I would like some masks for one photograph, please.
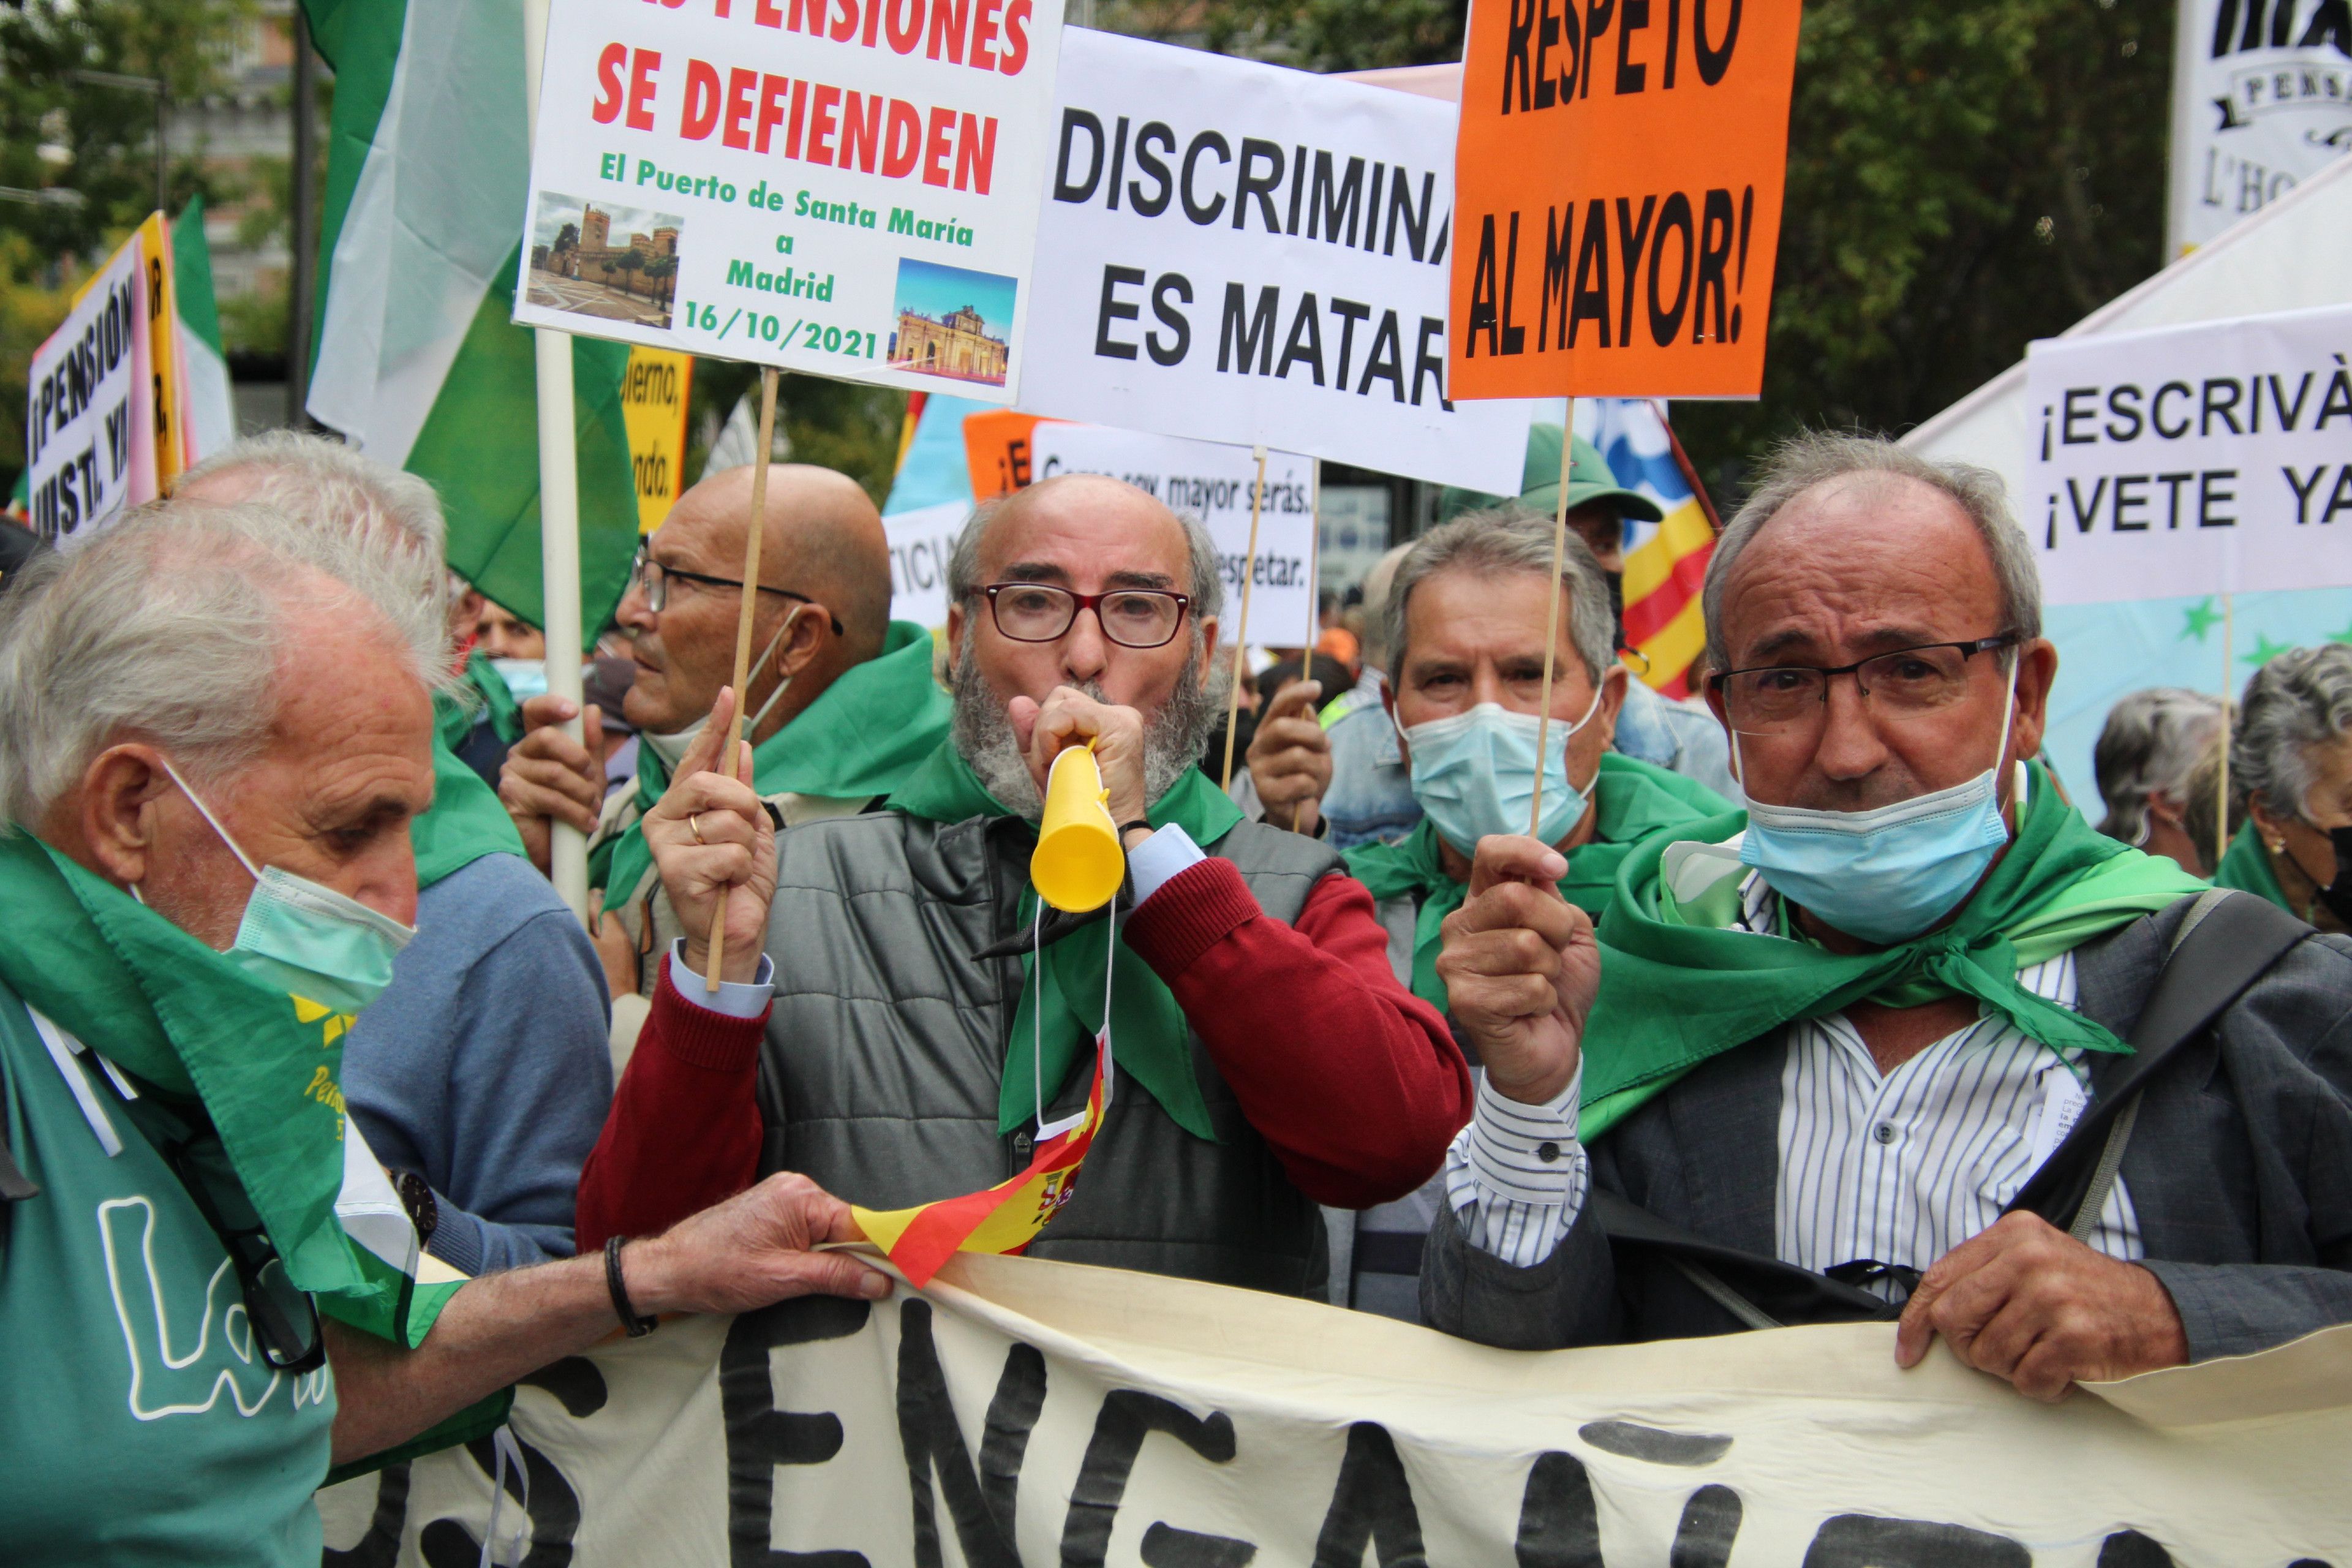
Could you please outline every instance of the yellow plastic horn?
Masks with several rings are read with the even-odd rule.
[[[1106,805],[1108,793],[1090,746],[1072,745],[1060,752],[1050,767],[1038,840],[1031,863],[1032,882],[1043,900],[1059,910],[1072,913],[1089,911],[1107,904],[1116,894],[1125,876],[1125,857],[1116,825]]]

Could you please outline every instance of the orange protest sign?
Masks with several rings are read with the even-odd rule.
[[[973,496],[976,501],[992,500],[1030,484],[1030,437],[1042,417],[1008,409],[981,411],[965,416],[962,426]]]
[[[1457,151],[1447,383],[1454,398],[1553,395],[1753,396],[1759,392],[1785,174],[1788,115],[1801,10],[1799,0],[1474,0],[1466,41]]]

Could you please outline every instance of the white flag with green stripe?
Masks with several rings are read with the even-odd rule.
[[[320,247],[319,328],[307,405],[311,415],[369,453],[433,481],[448,513],[450,564],[492,598],[534,624],[541,619],[534,353],[529,331],[509,323],[529,172],[521,3],[505,0],[303,0],[316,46],[337,73]],[[584,631],[592,637],[619,599],[637,534],[635,488],[618,392],[629,352],[625,345],[573,339]]]

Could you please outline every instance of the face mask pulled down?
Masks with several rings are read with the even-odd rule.
[[[1998,783],[2014,710],[2014,662],[2011,663],[2000,738],[1989,768],[1963,784],[1866,811],[1846,812],[1769,805],[1751,798],[1739,858],[1759,869],[1772,889],[1841,931],[1882,947],[1906,942],[1929,930],[1967,899],[2010,837],[1999,801]],[[1732,735],[1734,768],[1739,767],[1738,734]]]
[[[1539,715],[1510,710],[1492,702],[1400,730],[1409,752],[1411,790],[1443,839],[1465,854],[1473,854],[1479,839],[1488,835],[1526,833],[1540,766],[1544,806],[1535,837],[1553,845],[1573,829],[1587,810],[1587,795],[1567,775],[1567,744],[1597,713],[1601,693],[1597,689],[1590,706],[1573,724],[1554,727],[1557,736],[1538,763]]]
[[[396,954],[413,940],[416,931],[331,889],[277,867],[258,868],[167,760],[163,768],[255,880],[234,944],[225,956],[258,981],[349,1015],[360,1012],[389,984]]]

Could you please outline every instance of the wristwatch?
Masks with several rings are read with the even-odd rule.
[[[437,1226],[437,1203],[430,1185],[422,1175],[415,1172],[405,1170],[390,1173],[393,1185],[417,1234],[420,1247],[429,1240]]]

